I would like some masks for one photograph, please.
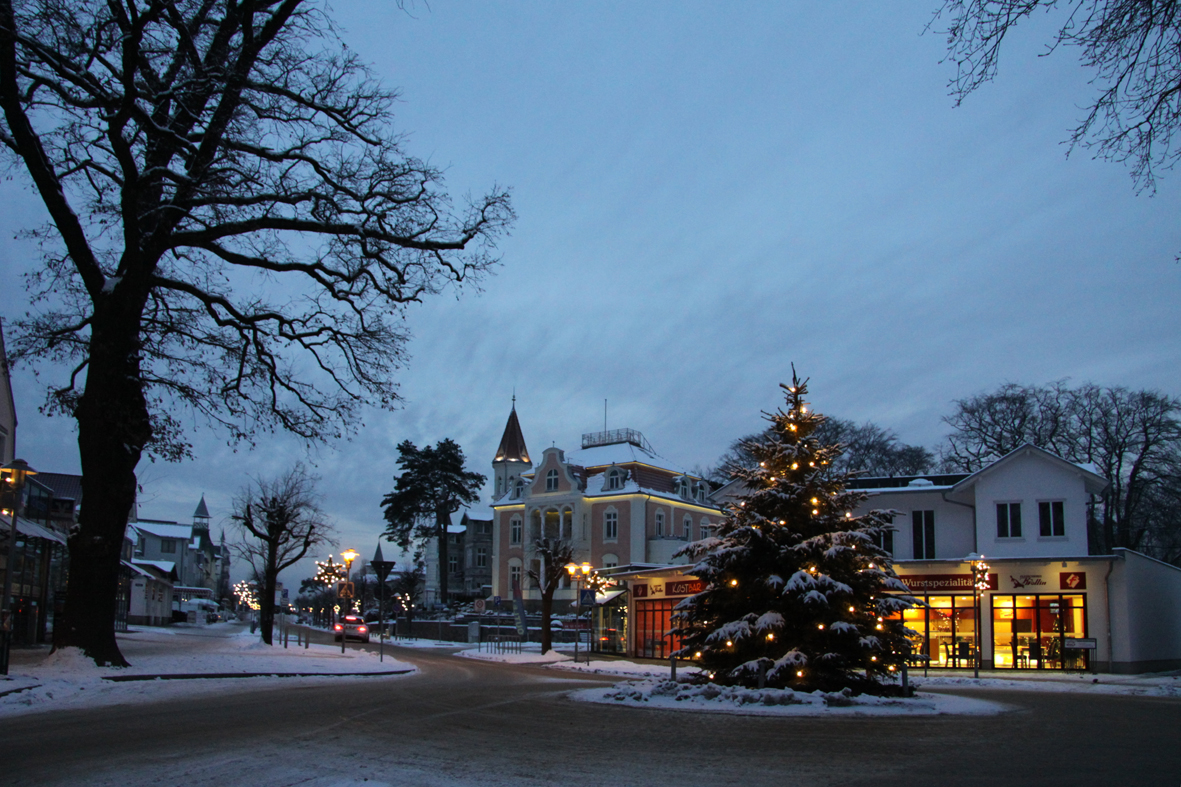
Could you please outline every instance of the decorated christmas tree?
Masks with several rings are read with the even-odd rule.
[[[698,562],[690,572],[705,582],[705,589],[677,605],[674,622],[684,641],[678,656],[695,659],[717,683],[829,691],[846,688],[878,694],[903,665],[907,645],[904,624],[895,613],[914,604],[878,541],[891,520],[888,511],[855,516],[853,510],[867,498],[863,493],[846,490],[847,475],[833,471],[832,464],[840,454],[840,446],[822,444],[812,435],[823,419],[805,403],[806,383],[794,375],[792,385],[785,385],[786,407],[767,416],[773,427],[749,446],[758,466],[734,470],[734,477],[743,481],[747,492],[726,509],[726,517],[714,536],[689,545],[682,551]]]

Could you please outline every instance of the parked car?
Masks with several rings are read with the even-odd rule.
[[[360,615],[346,615],[334,625],[334,641],[341,641],[342,637],[346,640],[353,639],[366,643],[370,641],[369,627]]]

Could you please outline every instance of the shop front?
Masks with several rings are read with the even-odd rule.
[[[900,615],[912,633],[913,665],[933,668],[974,669],[978,631],[980,637],[981,667],[996,669],[1066,670],[1089,670],[1096,641],[1088,635],[1087,571],[1074,564],[1068,572],[1040,563],[1006,562],[994,567],[1001,570],[988,574],[988,589],[977,603],[968,566],[958,573],[912,573],[912,568],[895,564],[896,571],[918,603]]]
[[[681,573],[682,569],[651,572],[639,572],[628,576],[631,637],[627,655],[641,658],[666,659],[681,646],[681,638],[673,633],[675,625],[672,619],[674,609],[681,600],[704,589],[704,581]]]

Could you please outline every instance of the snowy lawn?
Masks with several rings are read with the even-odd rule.
[[[643,680],[618,684],[610,688],[583,689],[569,693],[572,699],[581,701],[680,711],[776,716],[812,716],[981,715],[992,715],[1007,711],[1009,707],[1000,703],[956,696],[922,693],[912,698],[877,697],[868,695],[854,696],[848,693],[800,692],[784,689],[747,689],[709,684],[699,685],[662,680]]]
[[[1063,692],[1087,694],[1110,694],[1171,697],[1181,698],[1181,674],[1123,675],[1104,674],[1100,675],[1055,673],[1057,674],[1010,678],[986,677],[978,679],[972,677],[951,675],[912,676],[911,682],[924,689],[955,688],[992,689],[1011,691]]]
[[[347,645],[343,655],[338,646],[312,645],[306,649],[291,642],[288,648],[266,645],[241,624],[226,623],[203,626],[143,627],[118,636],[120,648],[132,666],[127,668],[97,667],[74,648],[46,655],[46,651],[24,652],[14,650],[8,680],[0,679],[0,716],[47,709],[91,707],[117,703],[140,702],[211,692],[218,693],[267,685],[331,681],[376,679],[353,676],[415,670],[414,666],[386,656],[383,663],[377,655]],[[159,676],[150,680],[127,679],[147,676]],[[295,674],[306,677],[274,677]],[[166,679],[179,676],[196,679]]]

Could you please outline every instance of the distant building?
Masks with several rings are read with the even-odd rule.
[[[492,594],[511,600],[515,588],[520,588],[524,603],[531,608],[540,604],[540,591],[527,578],[529,570],[541,568],[534,546],[542,537],[567,541],[573,545],[575,562],[588,562],[596,568],[617,568],[630,565],[667,565],[686,562],[676,554],[681,547],[710,533],[722,515],[710,499],[710,482],[688,472],[656,453],[642,434],[630,428],[583,434],[580,450],[568,453],[554,446],[543,451],[538,467],[533,467],[514,406],[492,465],[494,473]],[[555,595],[555,601],[574,602],[576,589],[564,586]]]

